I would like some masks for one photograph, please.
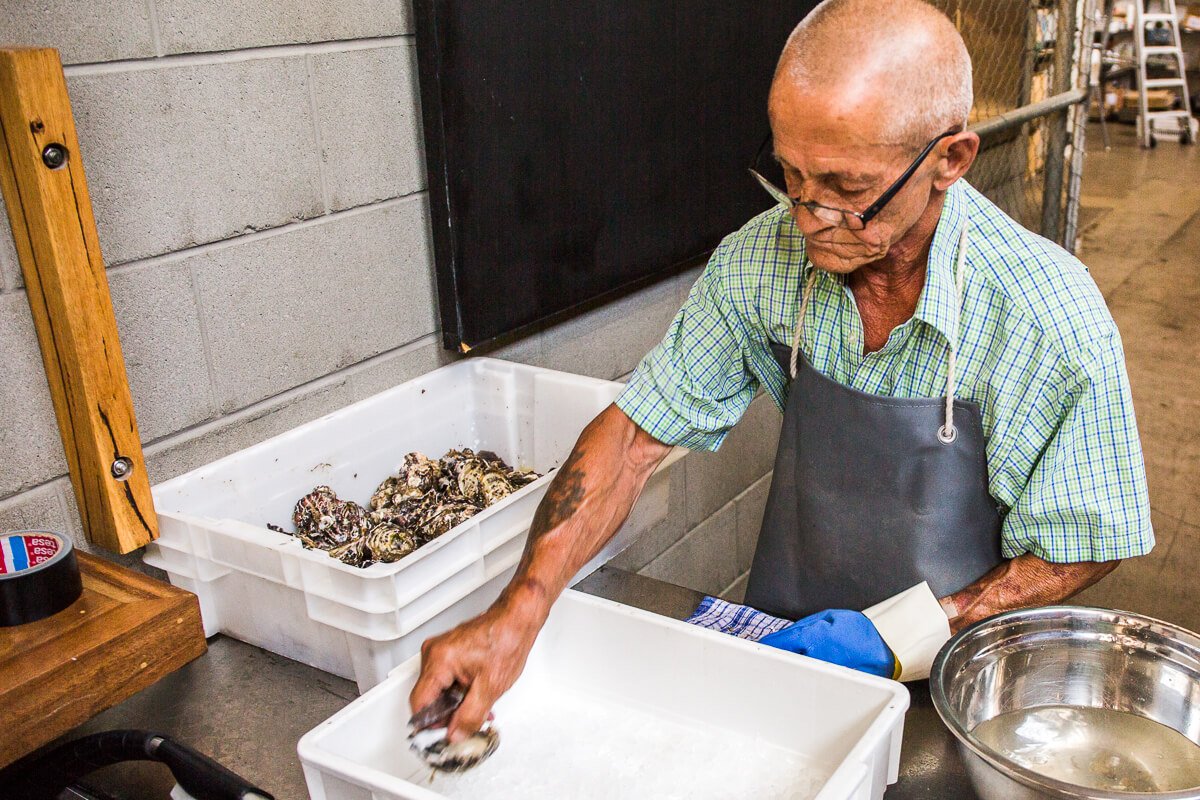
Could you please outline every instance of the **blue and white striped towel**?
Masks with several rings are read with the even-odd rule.
[[[721,632],[752,641],[756,641],[791,624],[791,621],[773,616],[748,606],[732,603],[707,595],[686,622],[705,628]]]

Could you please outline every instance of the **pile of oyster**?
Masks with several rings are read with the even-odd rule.
[[[376,562],[391,563],[411,554],[418,547],[438,537],[480,511],[540,477],[535,471],[510,468],[495,452],[452,449],[435,461],[418,452],[407,453],[397,473],[384,480],[371,497],[369,510],[354,502],[340,499],[329,486],[318,486],[298,501],[293,512],[294,534],[306,547],[327,550],[329,555],[351,566],[366,567]],[[272,530],[288,532],[270,524]]]

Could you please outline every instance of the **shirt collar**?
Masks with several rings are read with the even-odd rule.
[[[960,304],[955,281],[955,269],[962,226],[968,219],[967,200],[962,182],[957,180],[946,192],[940,217],[931,243],[924,287],[914,312],[914,317],[937,329],[949,342],[954,338],[956,314]]]

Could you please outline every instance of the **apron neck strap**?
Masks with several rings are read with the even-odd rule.
[[[953,329],[949,340],[948,369],[946,388],[945,421],[936,434],[943,444],[953,443],[957,437],[957,431],[953,419],[953,413],[956,384],[956,354],[961,324],[961,307],[966,268],[966,256],[969,240],[969,220],[966,220],[961,229],[955,264],[955,278],[956,294],[953,317]],[[817,271],[814,265],[803,289],[790,352],[789,373],[793,380],[797,377],[798,358],[803,340],[803,322],[815,282]]]
[[[956,294],[953,318],[953,329],[949,344],[946,393],[945,420],[937,435],[940,442],[947,444],[953,443],[957,437],[957,430],[954,424],[953,413],[956,373],[956,356],[961,324],[961,309],[966,261],[965,257],[969,240],[969,219],[962,226],[955,266],[955,276]]]
[[[791,349],[789,367],[790,377],[794,380],[797,375],[798,356],[801,348],[802,341],[803,321],[815,282],[817,271],[814,265],[803,288],[797,321],[795,327]]]

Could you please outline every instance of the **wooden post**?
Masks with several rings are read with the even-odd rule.
[[[127,554],[157,537],[157,524],[89,194],[60,59],[54,49],[2,49],[0,61],[0,180],[69,468],[84,528],[93,544]]]

